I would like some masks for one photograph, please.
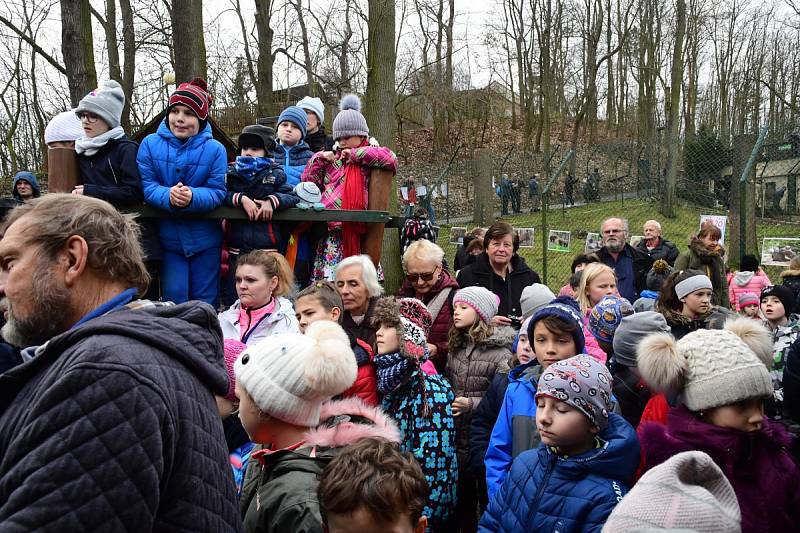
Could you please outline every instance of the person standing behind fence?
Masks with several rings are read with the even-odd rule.
[[[535,173],[530,179],[528,185],[528,197],[531,203],[530,212],[539,212],[539,206],[540,196],[538,179],[539,175]]]
[[[207,213],[220,206],[225,196],[226,153],[223,145],[214,139],[208,117],[211,98],[203,78],[195,78],[190,82],[181,84],[170,97],[166,115],[156,133],[147,136],[142,143],[137,156],[146,202],[171,215]],[[219,220],[197,220],[177,219],[167,216],[159,221],[159,237],[163,253],[162,290],[163,298],[178,303],[198,298],[216,307],[219,289],[222,230]]]
[[[384,169],[394,174],[397,170],[397,159],[391,149],[369,145],[369,129],[365,118],[361,113],[361,102],[357,96],[351,94],[343,97],[340,103],[340,112],[333,122],[333,136],[340,146],[337,152],[327,151],[314,154],[302,175],[302,181],[314,182],[322,192],[322,202],[326,209],[367,210],[370,173],[372,169]],[[329,222],[328,235],[318,245],[312,278],[334,280],[336,266],[345,258],[361,254],[361,238],[366,231],[366,224],[359,222]]]
[[[664,259],[670,266],[674,265],[679,253],[675,244],[668,240],[662,238],[662,231],[660,223],[655,220],[648,220],[643,227],[644,238],[637,243],[636,249],[649,255],[653,260]]]

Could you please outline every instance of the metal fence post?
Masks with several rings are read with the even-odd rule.
[[[769,129],[769,125],[763,125],[760,130],[758,137],[748,159],[738,183],[739,191],[739,217],[740,233],[739,238],[740,264],[742,258],[747,252],[747,225],[746,214],[747,180],[755,165],[758,155],[763,147]]]

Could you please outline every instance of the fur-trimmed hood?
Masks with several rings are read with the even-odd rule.
[[[343,447],[365,438],[382,438],[394,443],[400,443],[400,432],[394,420],[384,413],[381,408],[368,406],[360,399],[356,397],[350,397],[345,399],[327,402],[322,405],[320,416],[321,423],[306,434],[305,443],[310,446],[337,448]]]
[[[781,272],[780,272],[779,276],[782,278],[791,277],[800,277],[800,270],[785,270]]]
[[[488,338],[477,344],[478,346],[493,347],[511,347],[516,338],[517,332],[512,328],[508,326],[501,326],[497,327],[494,327],[492,335]]]
[[[717,250],[712,251],[707,248],[701,239],[695,237],[690,240],[688,247],[690,251],[698,257],[702,263],[706,264],[711,262],[716,258],[722,258],[725,254],[725,248],[719,244]]]

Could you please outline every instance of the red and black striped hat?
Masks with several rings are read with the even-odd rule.
[[[176,90],[169,98],[168,111],[175,105],[180,104],[187,106],[201,121],[207,120],[211,101],[211,97],[207,90],[207,83],[203,78],[197,77],[186,83],[181,83]]]

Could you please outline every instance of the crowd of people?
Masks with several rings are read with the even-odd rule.
[[[472,231],[450,269],[444,251],[422,231],[408,235],[401,258],[406,280],[394,296],[385,296],[378,265],[360,250],[363,224],[330,222],[322,227],[277,225],[271,214],[281,209],[366,209],[371,167],[396,171],[396,157],[370,137],[357,97],[345,97],[327,140],[321,101],[309,97],[281,112],[276,134],[261,125],[247,126],[239,138],[240,154],[229,167],[208,126],[209,95],[201,79],[177,87],[158,131],[137,147],[118,127],[124,94],[116,82],[107,82],[49,125],[50,142],[70,142],[63,133],[73,126],[83,182],[70,194],[41,194],[33,174],[17,174],[14,190],[21,202],[3,221],[0,257],[4,317],[0,358],[0,530],[330,532],[608,531],[667,530],[767,532],[800,530],[800,316],[800,259],[774,285],[753,256],[742,257],[739,271],[728,272],[719,229],[706,223],[681,253],[653,219],[644,224],[645,239],[631,247],[627,220],[615,217],[602,222],[600,252],[578,255],[557,295],[520,256],[516,229],[502,221]],[[209,219],[174,216],[140,224],[119,209],[147,202],[168,214],[205,213],[222,204],[243,209],[248,218],[221,225]],[[229,270],[221,301],[217,289],[223,266]],[[150,290],[159,276],[162,291]]]

